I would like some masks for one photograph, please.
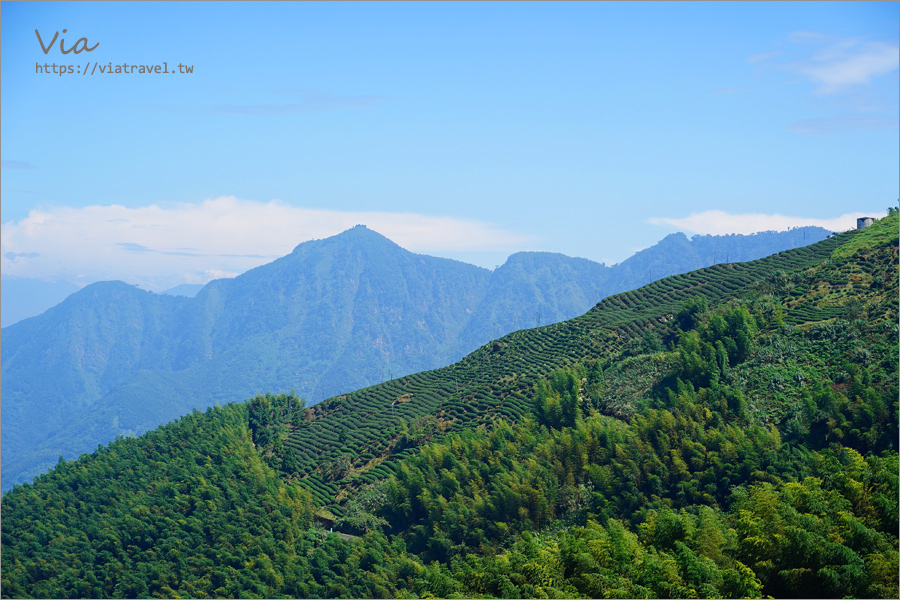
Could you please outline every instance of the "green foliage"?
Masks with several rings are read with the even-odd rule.
[[[500,422],[488,433],[471,432],[425,448],[387,483],[388,501],[380,511],[409,548],[424,558],[454,565],[452,572],[468,594],[531,596],[564,593],[570,584],[581,595],[738,597],[807,594],[834,598],[842,585],[858,596],[890,597],[897,587],[883,567],[896,556],[897,451],[882,459],[837,446],[824,452],[801,451],[783,442],[775,429],[729,425],[699,403],[704,395],[684,388],[672,410],[648,410],[628,424],[599,415],[551,433],[528,421],[514,428]],[[794,520],[773,542],[768,525],[776,518],[772,509]],[[588,529],[553,527],[553,523],[585,521]],[[813,513],[820,542],[810,537],[808,513]],[[535,548],[533,530],[545,530],[540,549]],[[810,555],[791,545],[803,542],[820,554]],[[628,549],[610,550],[613,540]],[[798,580],[797,569],[812,569]],[[578,545],[583,537],[598,544]],[[606,522],[605,528],[589,521]]]
[[[328,481],[333,481],[342,479],[349,471],[351,467],[351,459],[349,455],[343,454],[333,460],[324,462],[322,468]]]
[[[896,569],[892,576],[880,570],[881,565],[897,562],[896,540],[867,525],[865,516],[855,511],[851,500],[837,490],[824,487],[821,479],[808,477],[801,481],[775,486],[765,482],[738,492],[734,508],[739,515],[736,526],[739,543],[738,556],[757,573],[766,591],[776,597],[796,596],[815,597],[886,597],[897,594]],[[851,461],[866,465],[857,453]]]
[[[295,448],[284,448],[284,442],[291,428],[295,428],[305,409],[305,400],[299,398],[293,393],[274,396],[270,394],[254,396],[248,403],[248,420],[253,442],[257,450],[271,466],[289,475],[301,469],[300,457]]]
[[[267,468],[251,445],[247,407],[234,405],[194,413],[137,439],[120,439],[74,461],[60,463],[52,472],[37,479],[33,485],[20,486],[3,496],[3,597],[57,597],[216,596],[239,596],[245,589],[266,597],[269,583],[284,577],[284,561],[295,554],[292,538],[311,524],[313,507],[309,493],[282,483],[276,473]]]
[[[696,296],[683,303],[681,309],[676,316],[676,321],[679,327],[684,331],[688,331],[696,327],[699,322],[702,315],[708,311],[708,303],[706,298],[702,296]]]
[[[293,395],[257,396],[248,402],[192,415],[140,438],[119,440],[3,496],[2,594],[12,597],[116,596],[293,597],[898,597],[898,412],[897,243],[874,227],[748,265],[719,265],[605,300],[588,314],[571,322],[505,336],[449,368],[400,378],[304,409]],[[853,255],[836,255],[835,248],[853,242]]]
[[[553,373],[551,382],[542,381],[538,383],[534,403],[534,410],[538,423],[556,429],[574,426],[582,417],[581,381],[584,369],[578,371],[567,369]]]
[[[388,524],[384,518],[375,515],[383,507],[387,499],[384,482],[366,485],[355,491],[346,506],[345,515],[336,522],[336,526],[359,533],[367,533],[374,530],[380,530]]]

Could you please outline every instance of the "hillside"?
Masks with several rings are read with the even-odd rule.
[[[614,267],[552,253],[518,253],[494,272],[455,261],[410,253],[366,227],[357,227],[331,238],[301,244],[289,255],[233,279],[212,281],[193,297],[151,294],[120,282],[91,284],[44,314],[3,329],[3,491],[51,467],[60,455],[68,459],[122,435],[137,435],[192,410],[243,399],[260,392],[294,390],[311,403],[389,378],[447,365],[492,339],[514,330],[564,320],[583,313],[599,299],[657,278],[734,257],[755,257],[825,235],[824,230],[813,228],[748,236],[695,236],[693,241],[678,233]]]
[[[621,597],[897,597],[898,220],[889,216],[872,227],[749,263],[716,265],[607,298],[576,320],[513,333],[485,345],[452,366],[404,377],[333,398],[307,409],[295,395],[258,396],[249,402],[194,413],[137,439],[122,439],[10,491],[2,499],[2,584],[4,597],[118,596],[299,597]]]
[[[300,481],[315,491],[327,489],[336,493],[344,485],[354,485],[374,479],[367,467],[375,463],[374,476],[392,473],[392,464],[412,451],[399,448],[385,437],[409,435],[410,427],[419,437],[430,438],[435,430],[457,431],[488,423],[498,417],[514,421],[530,411],[534,386],[561,368],[594,361],[620,375],[603,395],[602,412],[621,417],[632,415],[634,398],[651,390],[649,380],[664,373],[668,363],[651,360],[647,349],[660,349],[673,338],[675,318],[685,302],[701,294],[710,305],[736,298],[753,299],[759,319],[774,320],[777,312],[783,322],[794,325],[831,320],[850,312],[853,319],[860,317],[869,292],[889,304],[878,309],[890,315],[896,304],[882,286],[860,290],[861,275],[833,274],[822,284],[803,283],[809,269],[827,260],[832,251],[858,233],[849,232],[810,246],[747,263],[723,264],[660,280],[636,290],[607,298],[583,316],[565,322],[510,334],[486,345],[449,367],[398,379],[323,402],[307,412],[303,425],[290,430],[283,440],[284,449],[296,448]],[[351,478],[330,484],[320,482],[323,460],[334,460],[349,454]],[[755,401],[753,408],[765,423],[780,418],[777,407],[769,407],[765,394]],[[840,284],[853,287],[842,292],[804,297],[799,293]],[[378,456],[388,448],[393,452],[382,459]],[[789,290],[789,294],[783,301],[778,297]],[[875,280],[867,273],[867,285]],[[876,265],[863,263],[870,271]],[[855,294],[854,303],[846,295]],[[775,368],[767,364],[766,373]],[[779,377],[791,379],[793,373]]]

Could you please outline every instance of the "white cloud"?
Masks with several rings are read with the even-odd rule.
[[[750,64],[754,64],[765,63],[783,54],[783,52],[779,50],[767,52],[754,54],[747,58],[747,60]]]
[[[811,58],[792,62],[787,65],[788,68],[805,76],[818,86],[816,94],[830,94],[842,92],[856,86],[869,84],[873,79],[893,72],[900,68],[900,48],[895,43],[875,42],[865,42],[855,39],[841,39],[832,42],[820,50]]]
[[[669,218],[657,217],[647,220],[650,224],[662,226],[671,226],[690,233],[719,235],[734,233],[739,234],[749,234],[762,231],[784,231],[795,227],[816,226],[837,232],[855,228],[857,218],[865,216],[880,216],[866,213],[850,213],[829,219],[821,219],[773,214],[750,213],[742,214],[730,214],[716,209],[693,214],[684,218]]]
[[[130,208],[118,205],[56,208],[32,211],[26,219],[2,224],[0,263],[4,274],[45,279],[89,282],[106,279],[119,279],[159,291],[183,283],[204,283],[214,278],[232,276],[287,254],[302,241],[332,236],[361,223],[411,251],[426,253],[511,250],[528,242],[530,238],[475,220],[407,213],[353,212],[299,208],[279,201],[261,202],[222,197],[195,203]]]
[[[843,117],[808,119],[796,122],[788,127],[794,131],[808,135],[827,135],[855,129],[896,133],[898,129],[898,119],[889,117]]]
[[[802,83],[811,86],[810,90],[816,101],[807,102],[807,107],[815,105],[818,113],[817,117],[799,120],[788,126],[792,131],[807,135],[832,134],[855,130],[886,131],[892,134],[896,129],[896,75],[900,65],[900,48],[896,40],[869,40],[859,37],[844,37],[809,31],[796,31],[776,43],[777,50],[755,54],[747,59],[758,75],[765,75],[779,84]],[[784,81],[783,74],[789,74],[789,78]]]
[[[818,32],[802,30],[798,30],[790,33],[787,37],[788,41],[795,43],[801,43],[821,41],[830,39],[828,35]]]
[[[875,41],[854,37],[842,37],[807,31],[797,31],[788,35],[785,42],[778,42],[779,50],[754,54],[747,59],[749,63],[756,66],[758,74],[773,68],[798,74],[816,86],[814,93],[818,96],[852,92],[870,84],[876,79],[900,70],[900,49],[896,41]]]

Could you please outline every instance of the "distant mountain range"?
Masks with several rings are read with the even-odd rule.
[[[82,288],[66,281],[49,282],[35,279],[10,276],[2,276],[2,310],[0,310],[0,326],[6,327],[28,318],[39,315],[61,302],[70,295]],[[205,286],[201,284],[182,284],[161,292],[169,295],[193,297]]]
[[[246,398],[258,392],[294,390],[312,402],[403,375],[449,364],[494,338],[516,330],[562,321],[581,314],[603,298],[669,276],[720,262],[750,260],[824,239],[830,233],[818,227],[745,235],[687,237],[679,232],[614,267],[558,254],[531,252],[516,253],[494,272],[461,262],[411,253],[362,225],[336,236],[300,244],[291,254],[232,279],[211,281],[193,297],[147,292],[121,282],[100,282],[85,287],[41,315],[2,329],[2,487],[4,491],[50,468],[60,456],[71,458],[122,435],[136,435],[193,410]]]

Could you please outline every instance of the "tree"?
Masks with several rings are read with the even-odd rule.
[[[289,447],[283,456],[282,469],[285,473],[292,474],[300,470],[300,465],[299,458],[296,451],[292,448]]]
[[[683,302],[681,310],[676,314],[676,321],[678,325],[684,332],[694,328],[699,324],[701,316],[708,311],[708,300],[703,296],[696,296]]]
[[[347,503],[345,516],[336,522],[337,527],[349,527],[357,531],[366,532],[380,529],[388,525],[387,521],[376,514],[385,504],[387,500],[386,488],[383,481],[363,486]]]
[[[343,454],[334,460],[326,462],[323,466],[323,469],[329,481],[332,481],[342,479],[351,468],[351,461],[350,456],[346,454]]]

